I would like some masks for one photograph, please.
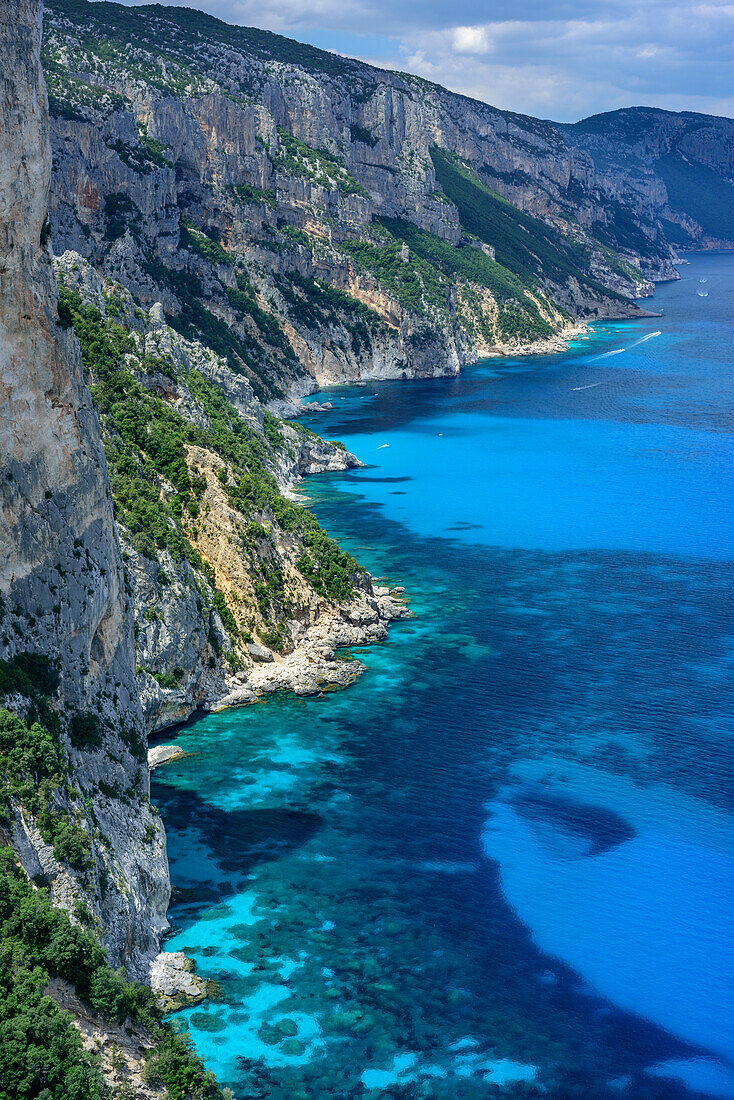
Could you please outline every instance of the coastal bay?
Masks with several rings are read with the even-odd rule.
[[[368,468],[309,479],[305,489],[320,523],[376,575],[406,588],[414,618],[392,624],[387,643],[343,651],[367,669],[348,689],[301,700],[283,692],[251,706],[197,718],[174,734],[185,756],[154,773],[153,794],[166,824],[174,897],[170,950],[186,950],[203,976],[220,984],[218,998],[179,1014],[209,1066],[240,1096],[405,1095],[462,1098],[507,1094],[605,1097],[733,1096],[728,908],[723,904],[733,859],[734,774],[729,757],[731,701],[727,696],[732,581],[730,372],[732,257],[702,254],[655,296],[662,318],[597,326],[561,355],[480,363],[457,378],[333,388],[314,397],[332,403],[304,420],[322,435],[343,440]],[[637,976],[619,980],[619,950]],[[662,908],[648,903],[646,892],[672,901]]]

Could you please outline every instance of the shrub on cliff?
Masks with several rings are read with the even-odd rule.
[[[207,1072],[187,1041],[162,1023],[150,988],[127,981],[124,972],[110,969],[103,950],[91,933],[72,925],[67,913],[52,906],[46,889],[35,889],[20,869],[10,848],[0,848],[0,1100],[107,1100],[109,1095],[95,1058],[84,1051],[79,1034],[70,1019],[44,992],[50,976],[70,983],[89,1008],[108,1022],[124,1023],[128,1018],[147,1030],[155,1045],[147,1071],[151,1080],[161,1080],[174,1100],[220,1100],[222,1095],[212,1075]]]

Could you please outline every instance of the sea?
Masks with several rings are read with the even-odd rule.
[[[165,822],[174,892],[166,950],[185,950],[216,991],[210,1000],[171,1017],[238,1100],[528,1097],[631,1100],[734,1099],[734,567],[734,255],[690,255],[678,281],[659,286],[650,305],[661,317],[595,324],[562,354],[482,360],[456,377],[332,387],[313,396],[333,408],[306,414],[302,423],[358,454],[365,468],[306,479],[303,498],[327,530],[383,583],[403,587],[413,617],[391,625],[387,642],[340,652],[368,668],[349,688],[305,699],[284,692],[219,714],[202,714],[157,739],[179,743],[190,755],[153,773],[153,798]]]

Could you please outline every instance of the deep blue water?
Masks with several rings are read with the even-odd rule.
[[[335,406],[305,419],[317,432],[343,441],[370,466],[364,470],[309,479],[307,491],[320,522],[374,572],[406,586],[416,618],[392,627],[389,642],[357,653],[369,670],[348,690],[305,701],[281,694],[255,706],[196,719],[175,736],[193,756],[155,773],[154,795],[166,823],[174,887],[172,949],[185,948],[221,989],[217,1000],[177,1015],[212,1068],[239,1096],[300,1100],[366,1096],[477,1098],[500,1096],[675,1098],[694,1095],[734,1099],[734,762],[732,756],[733,426],[734,256],[693,257],[678,283],[659,287],[654,303],[663,318],[600,326],[561,356],[484,362],[455,379],[339,387],[317,396]]]

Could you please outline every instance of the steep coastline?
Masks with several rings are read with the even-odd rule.
[[[0,399],[7,414],[0,422],[0,517],[2,616],[0,655],[8,676],[13,710],[32,714],[33,705],[13,671],[22,667],[26,653],[45,660],[52,671],[47,684],[73,783],[53,796],[59,826],[89,854],[69,861],[51,826],[42,828],[12,795],[9,834],[28,874],[47,878],[53,900],[69,909],[82,900],[98,920],[111,961],[144,976],[166,922],[169,891],[163,828],[149,805],[144,731],[135,675],[132,623],[97,421],[82,374],[78,343],[60,324],[48,234],[47,199],[51,165],[45,92],[39,61],[39,11],[35,0],[14,0],[3,22],[1,190],[5,200],[0,215],[3,260],[0,300]]]
[[[207,995],[183,953],[160,953],[170,893],[164,830],[149,797],[148,734],[185,721],[195,712],[249,704],[269,691],[311,696],[350,684],[365,666],[336,654],[340,648],[382,640],[391,621],[410,614],[401,591],[380,585],[295,502],[301,476],[362,465],[346,448],[285,420],[318,385],[352,380],[449,376],[481,356],[558,351],[594,317],[645,315],[631,299],[671,275],[674,252],[651,214],[628,247],[597,235],[616,185],[567,150],[556,129],[467,102],[435,87],[332,58],[333,70],[314,69],[311,52],[286,63],[233,43],[222,83],[213,79],[212,23],[199,68],[192,63],[189,18],[129,14],[137,29],[173,25],[174,58],[136,72],[125,49],[110,66],[86,33],[93,11],[81,0],[64,0],[51,14],[46,66],[53,82],[53,183],[48,119],[40,56],[38,0],[9,0],[0,22],[0,194],[0,402],[13,414],[0,420],[0,733],[3,769],[0,838],[16,855],[3,854],[7,897],[42,908],[45,919],[77,953],[67,971],[55,970],[56,940],[42,960],[53,1003],[71,1010],[88,1051],[105,1044],[104,1078],[120,1083],[108,1050],[122,1046],[125,1069],[143,1097],[163,1096],[172,1057],[191,1069],[202,1097],[219,1100],[218,1086],[158,1022],[149,991],[128,985],[108,964],[153,987],[167,1008]],[[570,223],[566,190],[587,179]],[[74,971],[93,958],[86,988],[76,987]],[[363,81],[361,94],[339,99],[352,80]],[[719,241],[688,220],[697,241]]]
[[[503,112],[405,75],[394,74],[247,28],[231,27],[195,11],[58,0],[47,9],[43,60],[51,90],[54,154],[51,224],[55,252],[78,251],[102,276],[124,284],[145,308],[160,300],[166,321],[185,336],[197,336],[228,360],[272,411],[294,410],[300,396],[328,384],[369,379],[418,378],[452,374],[487,354],[534,354],[558,346],[574,327],[599,318],[641,315],[633,299],[652,292],[654,279],[674,277],[673,252],[656,227],[635,226],[617,241],[610,206],[599,192],[591,158],[571,148],[553,125]]]
[[[667,237],[676,248],[688,250],[734,249],[734,228],[732,171],[734,164],[734,122],[727,118],[687,112],[675,112],[643,107],[635,107],[593,116],[578,123],[560,127],[569,142],[592,158],[602,187],[610,197],[633,208],[650,224],[657,221],[663,226]]]
[[[0,1011],[3,1023],[2,1091],[9,1096],[74,1096],[103,1100],[111,1090],[162,1100],[181,1080],[195,1084],[201,1100],[223,1100],[219,1088],[186,1043],[163,1025],[150,988],[127,979],[149,980],[166,922],[170,890],[163,826],[150,803],[145,732],[135,674],[132,622],[98,422],[83,377],[79,345],[59,312],[49,244],[47,213],[50,155],[46,93],[40,63],[41,12],[38,0],[8,0],[0,17],[0,194],[0,395],[6,415],[0,419],[0,837]]]
[[[332,659],[335,646],[384,637],[387,622],[407,612],[385,589],[375,589],[368,574],[291,501],[293,487],[303,474],[359,466],[359,461],[339,444],[325,442],[303,427],[278,420],[264,409],[247,381],[233,371],[225,359],[196,341],[188,341],[165,323],[160,304],[143,311],[120,283],[102,279],[80,255],[68,252],[55,260],[64,309],[81,337],[85,371],[101,415],[102,437],[110,462],[112,488],[135,629],[135,663],[146,729],[158,730],[186,719],[195,709],[247,702],[259,692],[289,686],[302,693],[319,691],[319,683],[344,683],[356,670]]]
[[[721,466],[727,439],[715,396],[726,383],[732,275],[713,260],[682,269],[685,283],[664,288],[665,323],[600,326],[588,344],[562,360],[526,364],[520,372],[477,371],[457,382],[389,386],[347,391],[314,425],[341,436],[354,452],[379,455],[380,466],[354,493],[357,478],[336,476],[314,494],[322,523],[330,518],[411,590],[422,617],[369,655],[369,677],[326,700],[279,698],[246,713],[203,716],[176,736],[190,757],[156,774],[155,790],[168,824],[174,879],[183,889],[171,915],[183,928],[171,947],[188,946],[202,973],[227,976],[226,999],[182,1015],[212,1065],[238,1093],[360,1095],[362,1083],[449,1097],[491,1096],[500,1091],[481,1074],[518,1073],[519,1087],[505,1082],[506,1095],[533,1090],[551,1096],[612,1097],[624,1075],[656,1100],[683,1100],[684,1090],[643,1071],[680,1055],[678,1041],[635,1016],[626,1019],[535,946],[502,898],[493,863],[483,861],[479,844],[489,789],[499,813],[510,799],[549,793],[559,836],[530,804],[525,836],[499,833],[518,888],[555,912],[559,939],[590,942],[608,958],[608,907],[627,904],[631,940],[647,915],[645,868],[635,867],[628,894],[616,877],[588,920],[576,914],[572,936],[555,884],[567,883],[566,906],[574,906],[574,880],[635,847],[620,823],[591,808],[620,790],[649,830],[649,784],[670,778],[671,729],[682,722],[698,742],[674,740],[696,768],[675,771],[674,786],[699,786],[698,768],[728,781],[728,728],[711,677],[726,667],[726,567],[716,560],[728,535],[717,520],[727,487],[706,473]],[[690,477],[689,440],[668,418],[697,335],[699,385],[683,405],[692,429],[706,406],[712,431],[699,432],[711,460],[699,463],[693,523],[678,510]],[[692,995],[719,1029],[726,1024],[704,976]],[[699,933],[668,908],[667,922],[698,957]],[[668,885],[667,850],[651,841],[647,852]],[[660,813],[678,826],[681,801],[669,789]],[[698,834],[718,852],[722,833],[708,816]],[[661,979],[670,981],[670,954],[652,941]],[[703,305],[695,293],[702,275],[719,285]],[[676,573],[670,573],[669,540],[682,540]],[[683,625],[711,622],[715,641]],[[575,785],[567,779],[579,757],[588,767]],[[664,698],[669,723],[644,704]],[[511,860],[522,843],[531,848],[519,871]],[[576,787],[571,803],[552,797],[565,785]],[[485,470],[484,493],[464,471]],[[713,306],[726,325],[700,324]],[[704,658],[690,678],[691,643]],[[717,909],[723,924],[727,915],[725,884]],[[548,872],[534,892],[536,861]],[[525,782],[504,788],[507,770]],[[568,484],[575,488],[569,527]],[[520,1074],[535,1075],[527,1091]]]
[[[187,631],[163,654],[155,636],[136,646],[135,614],[148,623],[133,570],[153,572],[156,585],[171,587],[191,613],[177,570],[199,595],[193,612],[201,616],[209,596],[206,639],[199,655],[216,681],[210,702],[238,702],[244,694],[289,686],[306,693],[350,680],[360,666],[332,661],[334,646],[384,636],[386,621],[405,612],[401,601],[373,586],[368,575],[283,494],[302,473],[357,464],[343,448],[276,421],[215,354],[167,329],[155,308],[145,319],[124,287],[106,287],[78,257],[60,258],[61,301],[54,281],[46,209],[50,168],[45,92],[39,62],[40,14],[35,0],[13,0],[0,26],[3,182],[0,382],[4,407],[14,414],[2,422],[0,702],[2,937],[8,960],[0,966],[1,997],[17,982],[18,995],[3,1004],[3,1018],[32,1029],[46,1051],[41,1059],[30,1037],[7,1057],[4,1072],[101,1099],[108,1085],[149,1098],[182,1094],[221,1100],[221,1091],[184,1040],[161,1022],[148,982],[168,1007],[206,995],[183,952],[158,954],[170,893],[163,826],[150,803],[145,733],[156,720],[169,721],[166,673],[155,676],[138,663],[150,649],[153,660],[184,659],[180,643],[195,634],[175,603],[165,625]],[[241,583],[259,575],[256,561],[276,559],[291,572],[249,603],[233,579],[223,594],[224,563],[205,558],[207,531],[198,511],[214,514],[226,544],[240,526],[254,543]],[[135,461],[154,486],[156,524],[135,521],[143,481],[128,498],[120,477],[135,477]],[[147,414],[137,454],[123,447],[136,400]],[[156,440],[165,456],[158,480],[145,463]],[[269,622],[276,656],[247,634],[255,626],[263,637]],[[243,446],[227,448],[215,424],[226,413],[229,435]],[[156,550],[168,552],[171,577],[164,579]],[[155,414],[167,415],[168,435],[155,435]],[[287,634],[276,630],[286,609],[294,615]],[[193,548],[191,559],[179,553],[182,538]],[[176,494],[189,504],[184,522]],[[254,669],[252,690],[242,672]],[[194,435],[176,437],[183,423]],[[226,551],[228,567],[239,557]],[[147,984],[130,984],[123,973]]]

